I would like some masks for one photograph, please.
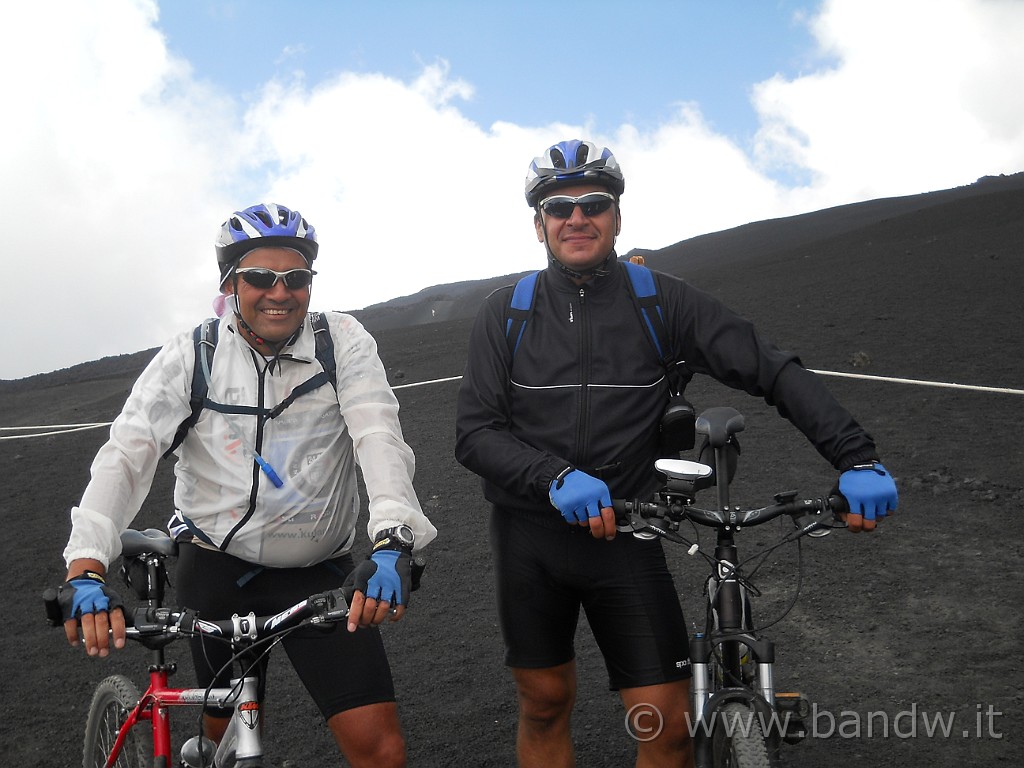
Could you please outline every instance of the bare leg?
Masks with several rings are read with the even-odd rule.
[[[519,716],[517,738],[517,755],[520,768],[571,768],[575,763],[570,727],[571,716],[576,694],[576,670],[574,660],[560,666],[541,669],[514,668],[513,673],[517,688],[519,707]]]
[[[405,742],[399,721],[396,704],[392,702],[372,704],[341,712],[328,719],[328,725],[343,754],[353,768],[404,768],[406,764],[406,753]]]
[[[690,680],[620,690],[620,694],[627,711],[627,724],[638,745],[636,768],[651,768],[665,766],[693,768],[693,751],[690,736]]]
[[[203,731],[205,736],[210,739],[216,744],[220,744],[226,730],[230,722],[230,717],[215,717],[205,714],[203,716]]]

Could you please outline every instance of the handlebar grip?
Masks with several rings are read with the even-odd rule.
[[[828,497],[828,503],[834,517],[838,517],[838,516],[849,512],[849,504],[847,500],[844,496],[837,494],[833,494]]]
[[[614,511],[616,524],[617,526],[628,525],[628,514],[625,507],[625,501],[621,499],[616,499],[612,498],[612,507]]]
[[[412,558],[411,571],[411,590],[415,591],[419,589],[421,585],[421,578],[426,566],[426,560],[422,555]]]
[[[64,622],[63,613],[60,607],[57,595],[57,590],[53,588],[48,588],[43,591],[42,596],[47,621],[50,626],[57,627],[62,626]]]

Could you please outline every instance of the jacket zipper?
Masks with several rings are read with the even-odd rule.
[[[264,415],[266,394],[265,387],[265,376],[269,366],[261,368],[254,355],[253,363],[258,376],[257,398],[256,431],[254,438],[254,451],[259,454],[262,452],[262,445],[266,416]],[[259,489],[261,468],[253,456],[252,465],[252,486],[247,511],[227,535],[220,546],[221,551],[225,551],[236,533],[250,520],[255,513]]]
[[[580,463],[585,463],[588,459],[589,427],[589,402],[590,398],[589,379],[591,363],[591,353],[588,316],[585,304],[586,291],[584,286],[580,286],[578,291],[579,299],[579,332],[580,354],[580,405],[577,420],[576,454]]]

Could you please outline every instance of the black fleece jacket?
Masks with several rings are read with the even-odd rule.
[[[643,325],[623,266],[613,259],[609,273],[579,287],[554,266],[540,274],[532,311],[514,357],[505,336],[513,286],[496,290],[482,304],[470,337],[468,361],[457,400],[456,459],[483,479],[485,497],[497,506],[552,512],[547,492],[552,479],[569,464],[604,479],[614,497],[628,498],[649,492],[656,483],[652,465],[657,453],[660,418],[669,399],[665,371]],[[707,294],[670,275],[655,273],[664,316],[676,358],[692,372],[706,374],[729,386],[762,398],[793,423],[838,471],[878,457],[873,440],[837,402],[817,376],[806,370],[794,354],[781,350],[760,337],[753,325]]]

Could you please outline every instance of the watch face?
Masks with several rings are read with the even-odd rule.
[[[404,547],[413,548],[415,538],[412,529],[407,525],[401,525],[380,531],[376,537],[374,547],[376,548],[379,543],[399,544]]]
[[[412,546],[414,542],[414,536],[410,527],[406,525],[402,525],[394,528],[394,536],[402,543],[409,546]]]

